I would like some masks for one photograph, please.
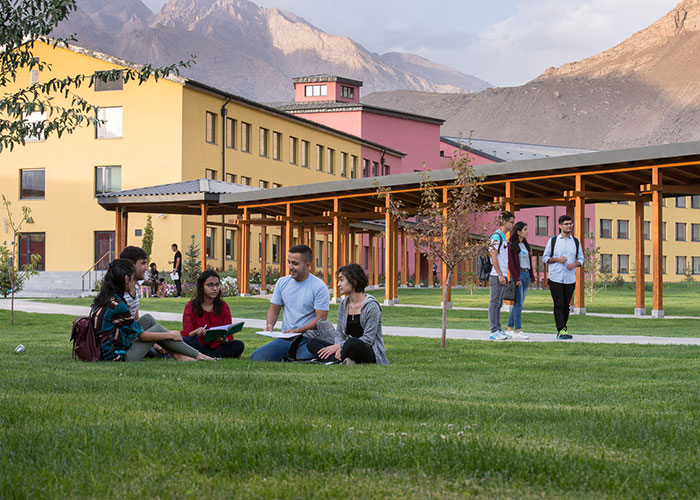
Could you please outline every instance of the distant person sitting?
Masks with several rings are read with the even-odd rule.
[[[101,290],[93,302],[91,314],[95,316],[95,334],[100,350],[100,359],[107,361],[138,361],[144,357],[155,341],[160,343],[179,360],[190,361],[197,359],[206,360],[212,359],[184,343],[179,333],[174,331],[156,332],[145,331],[131,314],[124,299],[125,294],[133,294],[137,282],[134,265],[130,260],[121,258],[111,262],[103,280]]]
[[[182,334],[184,342],[199,351],[211,357],[226,358],[239,358],[245,349],[242,341],[234,340],[233,334],[223,339],[205,342],[205,335],[208,328],[232,324],[231,312],[228,305],[223,299],[219,274],[212,270],[208,270],[201,273],[197,280],[195,296],[186,304],[183,316],[183,325]]]
[[[291,332],[301,334],[294,339],[276,339],[259,348],[251,354],[250,359],[257,361],[281,361],[285,359],[305,360],[313,358],[307,347],[309,340],[314,338],[331,342],[335,338],[322,335],[316,329],[318,319],[327,319],[329,307],[329,294],[325,283],[310,273],[312,258],[312,250],[307,245],[296,245],[289,249],[287,259],[290,274],[279,279],[275,286],[266,320],[265,331],[272,331],[277,321],[279,313],[283,310],[282,332]]]
[[[308,348],[320,361],[332,360],[348,365],[360,363],[366,363],[389,364],[386,355],[382,332],[381,307],[374,297],[363,292],[368,284],[368,279],[362,267],[357,264],[353,263],[339,269],[337,273],[338,288],[341,294],[346,295],[340,303],[338,310],[337,326],[335,330],[327,319],[319,319],[317,325],[318,330],[334,336],[334,343],[314,339],[309,341]]]
[[[160,297],[163,286],[164,279],[160,278],[156,263],[152,262],[149,269],[146,274],[146,281],[143,282],[143,285],[151,287],[151,297]]]

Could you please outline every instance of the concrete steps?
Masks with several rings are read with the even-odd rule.
[[[50,271],[44,271],[26,281],[23,290],[14,296],[17,297],[78,297],[82,295],[89,294],[95,286],[95,282],[103,277],[105,271],[96,271],[92,272],[90,277],[85,276],[85,294],[83,291],[83,283],[81,279],[84,271],[68,271],[64,272]]]

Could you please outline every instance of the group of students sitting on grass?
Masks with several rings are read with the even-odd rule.
[[[369,280],[359,264],[344,265],[337,272],[338,287],[344,296],[339,305],[337,326],[333,327],[327,317],[330,303],[328,290],[325,283],[311,273],[312,251],[307,245],[295,245],[288,252],[289,275],[280,278],[276,284],[266,319],[266,331],[272,332],[279,315],[283,310],[282,333],[297,335],[276,338],[253,352],[249,359],[261,361],[304,361],[329,364],[337,363],[346,364],[367,363],[388,364],[382,333],[381,308],[374,297],[364,292]],[[205,340],[207,329],[232,324],[231,310],[223,299],[219,275],[213,270],[204,271],[199,276],[194,296],[185,306],[182,331],[169,330],[161,325],[149,314],[139,315],[140,296],[137,282],[143,278],[147,268],[147,255],[140,247],[129,246],[109,265],[100,291],[90,310],[102,361],[138,361],[147,356],[170,357],[180,361],[211,360],[223,358],[241,358],[245,345],[231,335]]]

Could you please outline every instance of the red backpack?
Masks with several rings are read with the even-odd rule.
[[[78,318],[74,320],[72,328],[71,339],[73,343],[73,359],[79,358],[84,361],[92,362],[100,360],[100,351],[95,334],[94,319],[92,315]]]

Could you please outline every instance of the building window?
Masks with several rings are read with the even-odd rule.
[[[318,267],[322,267],[323,265],[323,252],[324,242],[322,241],[317,241],[316,244],[316,253],[315,251],[316,265]]]
[[[676,230],[676,241],[686,241],[686,224],[684,223],[677,223],[675,224]]]
[[[251,180],[253,180],[249,177],[244,176],[240,176],[240,184],[248,186],[252,185],[251,184]]]
[[[278,132],[273,132],[272,139],[272,155],[274,160],[281,160],[281,150],[282,134]]]
[[[100,195],[106,193],[121,191],[121,166],[101,166],[95,168],[95,195]]]
[[[355,88],[342,85],[341,86],[341,97],[349,99],[354,99],[354,89]]]
[[[41,271],[45,271],[45,233],[31,233],[23,232],[19,237],[19,248],[18,263],[20,267],[31,263],[31,255],[38,255],[40,259],[37,270]]]
[[[600,257],[601,258],[600,263],[600,270],[603,272],[612,272],[612,255],[610,254],[601,254]]]
[[[225,178],[227,183],[236,183],[236,174],[226,173]]]
[[[317,171],[323,172],[324,168],[323,166],[324,162],[324,147],[320,145],[316,145],[316,153],[317,163],[316,167]]]
[[[241,122],[241,151],[246,152],[250,152],[250,134],[251,126],[249,123]]]
[[[627,220],[618,220],[617,229],[617,238],[620,239],[629,239],[629,221]]]
[[[289,136],[289,163],[294,165],[298,165],[298,159],[297,155],[298,151],[298,139],[295,137]]]
[[[301,166],[306,168],[310,167],[309,166],[310,142],[303,140],[301,142]]]
[[[691,208],[696,209],[700,209],[700,195],[695,195],[691,196]]]
[[[268,189],[269,187],[269,182],[264,180],[259,180],[259,187],[264,189]]]
[[[643,224],[643,237],[646,241],[651,239],[650,234],[651,236],[650,222],[648,221],[644,221]]]
[[[20,199],[45,199],[45,169],[20,169]]]
[[[217,116],[213,113],[208,111],[206,113],[206,127],[205,138],[207,143],[216,144],[216,120]]]
[[[226,118],[226,147],[231,149],[235,149],[236,145],[235,137],[236,129],[236,120],[231,118]]]
[[[273,181],[272,186],[272,188],[276,189],[277,188],[281,188],[282,186],[282,184],[278,183],[274,183]]]
[[[371,175],[370,168],[371,163],[369,159],[363,159],[363,169],[362,176],[364,177],[368,177]]]
[[[628,274],[629,272],[629,255],[618,255],[618,273],[621,274]]]
[[[234,230],[230,229],[225,229],[225,245],[226,259],[231,260],[235,258],[235,244],[234,246],[235,238],[235,234]]]
[[[330,174],[335,174],[335,150],[331,148],[328,148],[327,151],[327,172]]]
[[[390,175],[390,166],[386,164],[383,165],[383,170],[382,175]]]
[[[34,85],[38,83],[39,81],[39,72],[37,69],[34,69],[30,70],[30,85]]]
[[[46,120],[46,113],[44,112],[37,111],[27,114],[23,114],[23,119],[28,123],[26,124],[33,127],[36,122],[36,124],[40,123],[44,124]],[[45,136],[43,132],[37,134],[31,134],[25,137],[25,142],[32,142],[43,141],[45,140]]]
[[[692,257],[692,274],[695,275],[700,274],[700,257]]]
[[[676,208],[686,208],[686,197],[684,196],[677,196],[675,200],[675,204]]]
[[[142,237],[142,229],[135,229],[135,233],[134,236],[137,237]]]
[[[536,236],[548,236],[548,222],[549,216],[536,216]]]
[[[600,219],[600,238],[612,238],[612,219]]]
[[[662,222],[662,240],[664,240],[664,242],[667,238],[666,237],[666,222]]]
[[[587,237],[591,236],[590,231],[590,218],[584,218],[584,236]]]
[[[215,228],[207,227],[206,230],[206,258],[214,258],[214,254],[215,238],[216,230]]]
[[[666,207],[666,198],[662,198],[661,203],[662,207]]]
[[[121,138],[122,136],[123,107],[106,107],[104,108],[98,108],[97,114],[96,135],[96,139],[102,139]]]
[[[700,241],[700,224],[691,224],[691,241],[696,241],[694,242]]]
[[[650,274],[651,272],[650,261],[650,257],[649,255],[645,255],[644,258],[644,273],[646,274]]]
[[[217,172],[215,170],[209,169],[205,169],[205,178],[211,180],[216,180],[217,174],[216,176]]]
[[[340,175],[343,177],[347,177],[348,171],[347,166],[348,168],[348,154],[342,151],[341,156],[341,168]]]
[[[351,155],[351,165],[350,178],[354,179],[357,178],[358,174],[358,157],[354,155]]]
[[[662,274],[666,274],[666,256],[662,256]]]
[[[123,71],[108,71],[96,71],[93,78],[94,85],[94,89],[96,92],[103,91],[108,91],[123,90]]]
[[[272,262],[276,264],[280,264],[280,245],[281,237],[278,235],[272,235]]]
[[[618,201],[617,204],[624,205],[626,205],[630,203],[627,201]]]
[[[372,175],[375,176],[375,177],[380,175],[379,170],[379,163],[377,162],[372,162]]]
[[[259,155],[263,157],[268,157],[269,153],[269,130],[261,127],[259,129]]]
[[[676,274],[679,275],[685,275],[686,273],[686,257],[684,256],[677,256],[676,259]]]
[[[305,97],[312,97],[327,96],[327,84],[321,85],[305,85]]]

